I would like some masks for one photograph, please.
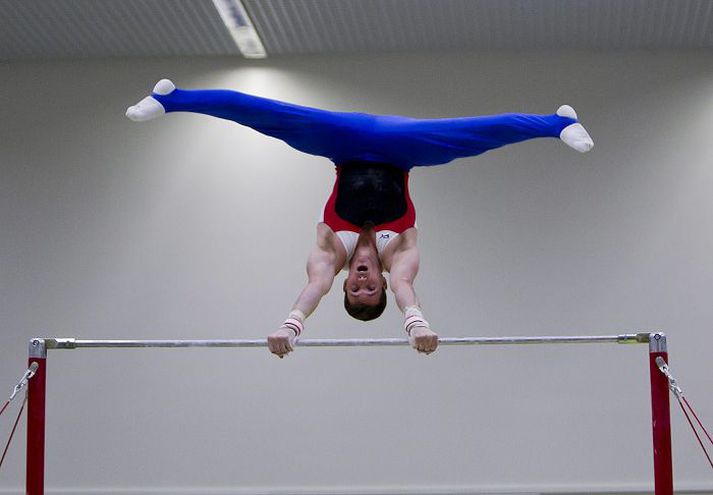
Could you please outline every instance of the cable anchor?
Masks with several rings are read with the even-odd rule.
[[[26,371],[23,376],[15,387],[8,401],[8,402],[12,401],[23,388],[27,385],[29,381],[36,373],[39,368],[38,362],[33,362],[30,366]]]
[[[678,384],[676,380],[673,376],[668,365],[662,357],[658,356],[655,361],[656,364],[661,372],[665,375],[668,380],[669,388],[676,398],[680,401],[683,399],[683,391]]]

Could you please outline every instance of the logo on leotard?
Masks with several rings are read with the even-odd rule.
[[[387,233],[383,233],[380,235],[380,239],[388,239],[390,236],[391,235]]]

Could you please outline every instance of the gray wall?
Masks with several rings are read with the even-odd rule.
[[[250,61],[226,59],[11,64],[0,67],[0,326],[0,377],[8,392],[25,367],[27,339],[35,335],[93,338],[259,338],[277,328],[303,284],[305,257],[313,241],[315,220],[333,182],[330,162],[295,152],[284,144],[231,123],[194,115],[175,115],[137,125],[122,114],[164,75],[184,87],[227,87],[299,103],[339,110],[440,117],[520,111],[549,114],[561,103],[573,104],[596,141],[595,152],[582,156],[554,139],[524,143],[434,169],[414,170],[411,182],[419,218],[422,271],[416,286],[433,328],[445,336],[478,335],[604,334],[659,329],[669,334],[673,369],[705,421],[713,418],[710,364],[713,276],[713,151],[713,63],[709,53],[463,53]],[[569,346],[501,348],[445,348],[426,358],[404,348],[324,350],[301,349],[282,361],[261,350],[66,351],[49,354],[47,487],[71,492],[184,488],[192,493],[242,486],[246,492],[366,493],[486,491],[645,490],[652,485],[647,354],[645,346]],[[392,305],[378,322],[361,325],[340,310],[340,281],[306,326],[309,337],[401,336],[400,315]],[[675,476],[678,489],[713,489],[707,465],[678,410],[673,409]],[[20,430],[0,482],[2,489],[19,491],[24,475],[24,429]]]

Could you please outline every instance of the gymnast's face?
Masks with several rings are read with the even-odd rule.
[[[381,296],[387,285],[386,280],[382,274],[379,266],[373,263],[364,262],[360,263],[353,263],[350,267],[348,276],[344,283],[343,289],[350,304],[362,306],[375,306],[380,303]]]

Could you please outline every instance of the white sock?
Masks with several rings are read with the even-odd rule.
[[[560,138],[565,144],[582,153],[585,153],[589,151],[593,148],[594,144],[592,139],[584,127],[579,123],[573,123],[563,129],[560,134]],[[559,116],[577,119],[577,115],[574,109],[568,105],[561,105],[556,113]]]
[[[161,95],[167,95],[174,91],[176,88],[172,81],[168,79],[162,79],[157,82],[153,90],[153,93]]]
[[[147,96],[136,104],[128,108],[125,115],[131,120],[136,122],[147,121],[161,116],[165,114],[165,109],[156,99],[151,96]],[[169,79],[162,79],[154,86],[153,93],[161,95],[167,95],[176,89],[174,84]]]

